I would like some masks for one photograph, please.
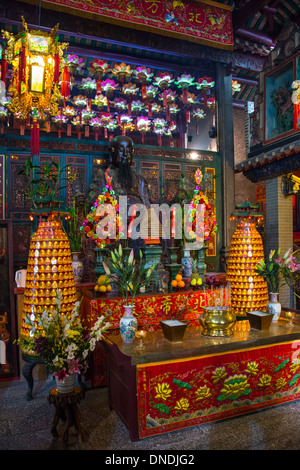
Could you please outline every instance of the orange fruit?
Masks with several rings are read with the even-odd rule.
[[[181,280],[179,281],[178,282],[178,287],[183,288],[185,286],[185,282]]]
[[[176,280],[172,280],[171,282],[171,286],[173,287],[177,287],[178,283]]]
[[[106,292],[107,291],[107,287],[103,285],[102,284],[99,288],[99,291],[102,292]]]
[[[175,278],[176,281],[181,281],[182,279],[182,275],[178,274],[177,274]]]
[[[97,283],[94,287],[94,289],[97,293],[99,291],[99,287]]]
[[[106,291],[109,292],[113,289],[112,288],[110,284],[108,286],[107,284]]]

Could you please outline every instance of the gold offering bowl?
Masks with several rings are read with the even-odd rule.
[[[236,322],[236,315],[233,313],[231,308],[226,306],[213,306],[209,307],[204,307],[203,312],[199,319],[202,329],[203,327],[202,334],[208,336],[230,336],[234,333],[233,329]]]

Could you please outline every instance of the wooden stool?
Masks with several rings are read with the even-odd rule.
[[[51,432],[54,438],[58,438],[58,434],[56,430],[57,425],[60,419],[65,422],[66,420],[66,426],[63,437],[63,442],[66,443],[68,442],[68,432],[70,427],[74,425],[78,433],[79,437],[79,443],[84,441],[83,433],[80,422],[80,414],[77,406],[80,402],[85,396],[85,393],[83,389],[79,387],[75,387],[74,391],[70,393],[59,393],[56,387],[49,392],[48,400],[49,404],[54,404],[55,408],[55,413],[52,425]]]

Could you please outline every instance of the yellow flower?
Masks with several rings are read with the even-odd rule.
[[[163,384],[158,384],[155,388],[155,390],[157,394],[155,397],[155,398],[159,398],[165,400],[171,396],[172,391],[167,383],[161,383]]]
[[[276,382],[276,389],[278,390],[284,388],[286,385],[286,380],[283,378],[279,378]]]
[[[249,374],[257,375],[258,371],[258,364],[255,362],[249,362],[248,364],[247,362],[247,367],[245,371],[246,372],[251,373]]]
[[[183,398],[181,400],[176,402],[176,406],[173,408],[180,410],[187,410],[189,407],[189,403],[187,399]]]
[[[224,383],[224,388],[220,391],[226,396],[231,397],[231,399],[237,398],[246,393],[249,386],[246,375],[239,374],[241,375],[235,375],[226,379]]]
[[[218,382],[226,376],[227,374],[225,370],[225,367],[219,367],[221,368],[216,368],[212,373],[213,383],[217,383]]]
[[[260,377],[259,381],[258,386],[263,387],[265,387],[270,386],[271,382],[272,379],[270,375],[266,374],[264,374]]]
[[[208,398],[211,396],[210,387],[209,389],[206,385],[202,387],[199,387],[195,393],[197,398],[195,399],[198,400],[205,400],[203,399]]]

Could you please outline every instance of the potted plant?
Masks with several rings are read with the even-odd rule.
[[[88,367],[88,357],[90,352],[94,350],[97,342],[101,340],[103,333],[108,329],[110,325],[104,316],[99,317],[89,333],[82,324],[79,312],[80,302],[75,302],[73,311],[70,315],[63,312],[62,291],[56,290],[56,307],[50,311],[46,310],[39,317],[39,328],[36,328],[28,316],[27,321],[31,325],[33,334],[34,348],[38,355],[45,361],[47,369],[51,372],[56,379],[58,391],[61,393],[68,393],[74,390],[76,374],[84,375]]]
[[[82,278],[83,274],[83,263],[80,259],[80,254],[82,247],[82,242],[80,232],[78,228],[78,209],[75,202],[75,196],[69,209],[69,214],[67,218],[68,220],[68,231],[67,233],[70,244],[71,253],[72,257],[72,263],[73,271],[75,282],[80,282]]]
[[[139,252],[139,260],[134,260],[134,251],[132,249],[128,256],[124,256],[121,244],[111,252],[111,259],[107,259],[102,263],[106,274],[111,280],[122,294],[124,299],[124,308],[125,312],[120,321],[120,334],[124,342],[132,342],[135,336],[135,332],[137,328],[137,321],[133,314],[134,304],[134,299],[139,288],[147,285],[150,281],[151,275],[156,265],[156,262],[148,269],[143,268],[142,251]]]
[[[295,264],[294,258],[291,253],[291,249],[287,250],[283,257],[280,256],[280,248],[277,250],[271,250],[267,261],[266,263],[263,258],[256,266],[255,274],[262,277],[267,283],[270,296],[270,301],[267,305],[267,313],[274,313],[273,321],[277,321],[280,316],[281,310],[281,305],[278,301],[279,288],[285,284],[287,279],[292,277],[292,273],[300,269],[300,265]]]

